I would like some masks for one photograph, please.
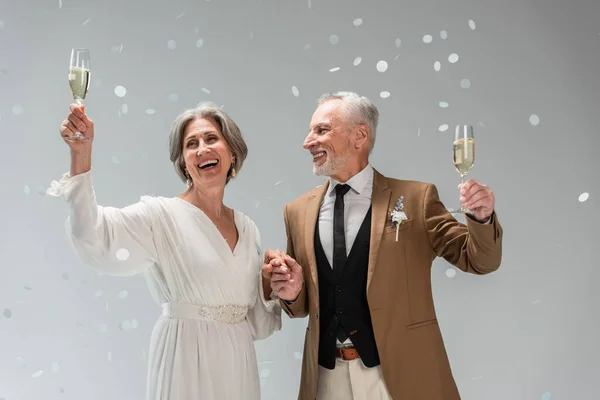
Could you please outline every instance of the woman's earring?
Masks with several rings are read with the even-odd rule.
[[[236,175],[236,171],[234,167],[232,167],[231,172],[231,176],[233,179]]]

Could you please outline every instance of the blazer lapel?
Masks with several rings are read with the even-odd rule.
[[[314,241],[315,229],[320,209],[321,202],[327,190],[329,184],[328,182],[309,193],[307,202],[304,227],[305,227],[304,235],[305,245],[311,276],[316,287],[318,287],[318,277]]]
[[[387,179],[376,170],[374,170],[374,180],[372,196],[372,212],[371,231],[369,257],[368,265],[367,286],[368,290],[376,264],[383,233],[385,225],[388,220],[388,209],[391,195],[391,191],[388,186]]]

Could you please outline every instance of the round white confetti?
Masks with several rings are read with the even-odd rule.
[[[127,114],[128,112],[128,106],[127,104],[123,104],[121,107],[121,110],[122,114]]]
[[[389,98],[391,94],[389,91],[383,91],[380,93],[380,97],[386,99],[384,98]]]
[[[168,101],[173,102],[177,102],[179,98],[178,94],[170,94],[168,97]]]
[[[124,261],[129,259],[130,254],[128,250],[123,248],[121,248],[117,250],[116,254],[116,258],[121,261]]]
[[[441,125],[440,125],[438,129],[440,132],[444,132],[448,130],[449,129],[449,125],[447,124],[443,124]]]
[[[154,109],[147,109],[146,112],[147,115],[152,115],[156,114],[156,110]]]
[[[131,323],[132,329],[136,329],[139,325],[137,320],[136,319],[132,319]]]
[[[128,320],[124,321],[120,324],[120,328],[124,331],[128,331],[132,329],[130,321],[126,321]]]
[[[268,378],[270,375],[271,371],[268,369],[263,369],[262,371],[261,369],[260,376],[262,378]]]
[[[299,90],[296,86],[292,86],[292,94],[296,97],[300,96],[299,95]]]
[[[36,378],[41,376],[44,372],[43,370],[40,370],[36,371],[36,372],[32,374],[32,378]]]
[[[26,364],[25,360],[21,357],[17,357],[17,363],[21,366],[26,366]]]
[[[209,89],[205,88],[201,88],[201,91],[207,94],[210,94],[211,92]]]
[[[30,194],[30,190],[29,186],[26,185],[24,188],[24,192],[27,196],[28,195]]]
[[[440,38],[444,40],[446,40],[448,37],[448,35],[446,31],[444,30],[443,29],[440,33]]]
[[[400,48],[401,46],[401,39],[397,38],[396,40],[395,38],[395,44],[397,48]]]
[[[357,66],[362,62],[362,58],[360,57],[356,57],[353,62],[354,67],[355,66]]]
[[[169,40],[167,45],[168,49],[173,50],[177,49],[176,48],[176,41],[174,40]]]
[[[580,195],[578,200],[580,201],[578,202],[584,202],[588,200],[590,195],[588,194],[590,193],[585,192]]]
[[[340,67],[335,67],[333,68],[332,68],[328,71],[331,72],[335,72],[340,70]]]
[[[440,101],[442,102],[439,102],[439,106],[442,108],[446,108],[449,107],[449,103],[444,101]]]
[[[20,115],[22,114],[24,110],[22,106],[18,104],[13,106],[12,110],[15,115]]]
[[[125,87],[119,85],[115,87],[114,92],[117,97],[123,97],[126,95],[127,91]]]
[[[465,89],[467,89],[471,87],[471,81],[467,78],[463,78],[460,82],[460,86]]]
[[[118,296],[119,298],[124,299],[128,297],[128,291],[126,290],[124,290],[120,292]]]
[[[120,162],[117,156],[112,156],[111,160],[113,163],[114,164],[119,164]]]
[[[424,35],[422,39],[424,43],[429,44],[427,43],[431,43],[433,39],[432,35],[426,34],[428,35]]]
[[[294,358],[300,360],[302,359],[302,353],[300,352],[294,352]]]
[[[354,20],[353,23],[354,26],[357,27],[361,25],[362,25],[363,21],[362,18],[358,18]]]
[[[449,62],[454,64],[455,63],[459,60],[459,58],[458,54],[454,53],[453,53],[449,55],[448,60]]]
[[[11,310],[9,309],[4,309],[3,314],[4,317],[9,319],[11,318],[13,314]]]
[[[441,70],[441,62],[437,61],[434,64],[434,69],[437,73],[438,72]]]
[[[474,21],[475,20],[470,19],[468,22],[469,27],[471,30],[475,30],[476,29],[476,25]]]
[[[335,45],[339,43],[339,36],[334,34],[332,35],[330,35],[329,38],[330,43]]]
[[[57,362],[53,362],[52,365],[52,369],[51,369],[53,373],[57,374],[60,370],[60,364]]]
[[[456,273],[456,270],[451,268],[448,268],[446,271],[446,276],[449,278],[451,278],[455,277]]]
[[[376,67],[379,72],[385,72],[388,68],[388,64],[386,61],[382,60],[377,63]]]
[[[204,41],[202,38],[198,38],[200,39],[197,39],[196,43],[196,47],[199,48],[203,47]]]
[[[531,114],[529,118],[529,120],[530,124],[534,126],[538,126],[540,122],[540,120],[539,116],[535,114]]]

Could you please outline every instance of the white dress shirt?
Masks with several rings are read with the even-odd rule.
[[[351,188],[344,197],[344,219],[346,250],[348,256],[356,237],[371,204],[373,185],[373,168],[369,163],[362,171],[355,175],[346,182]],[[334,207],[336,196],[335,187],[339,182],[332,178],[330,178],[329,186],[321,204],[318,223],[319,223],[319,232],[323,249],[331,267],[333,267],[333,227]]]

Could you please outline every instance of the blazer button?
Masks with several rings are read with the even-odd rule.
[[[343,315],[343,310],[341,307],[337,309],[337,313],[341,315],[342,313]]]

